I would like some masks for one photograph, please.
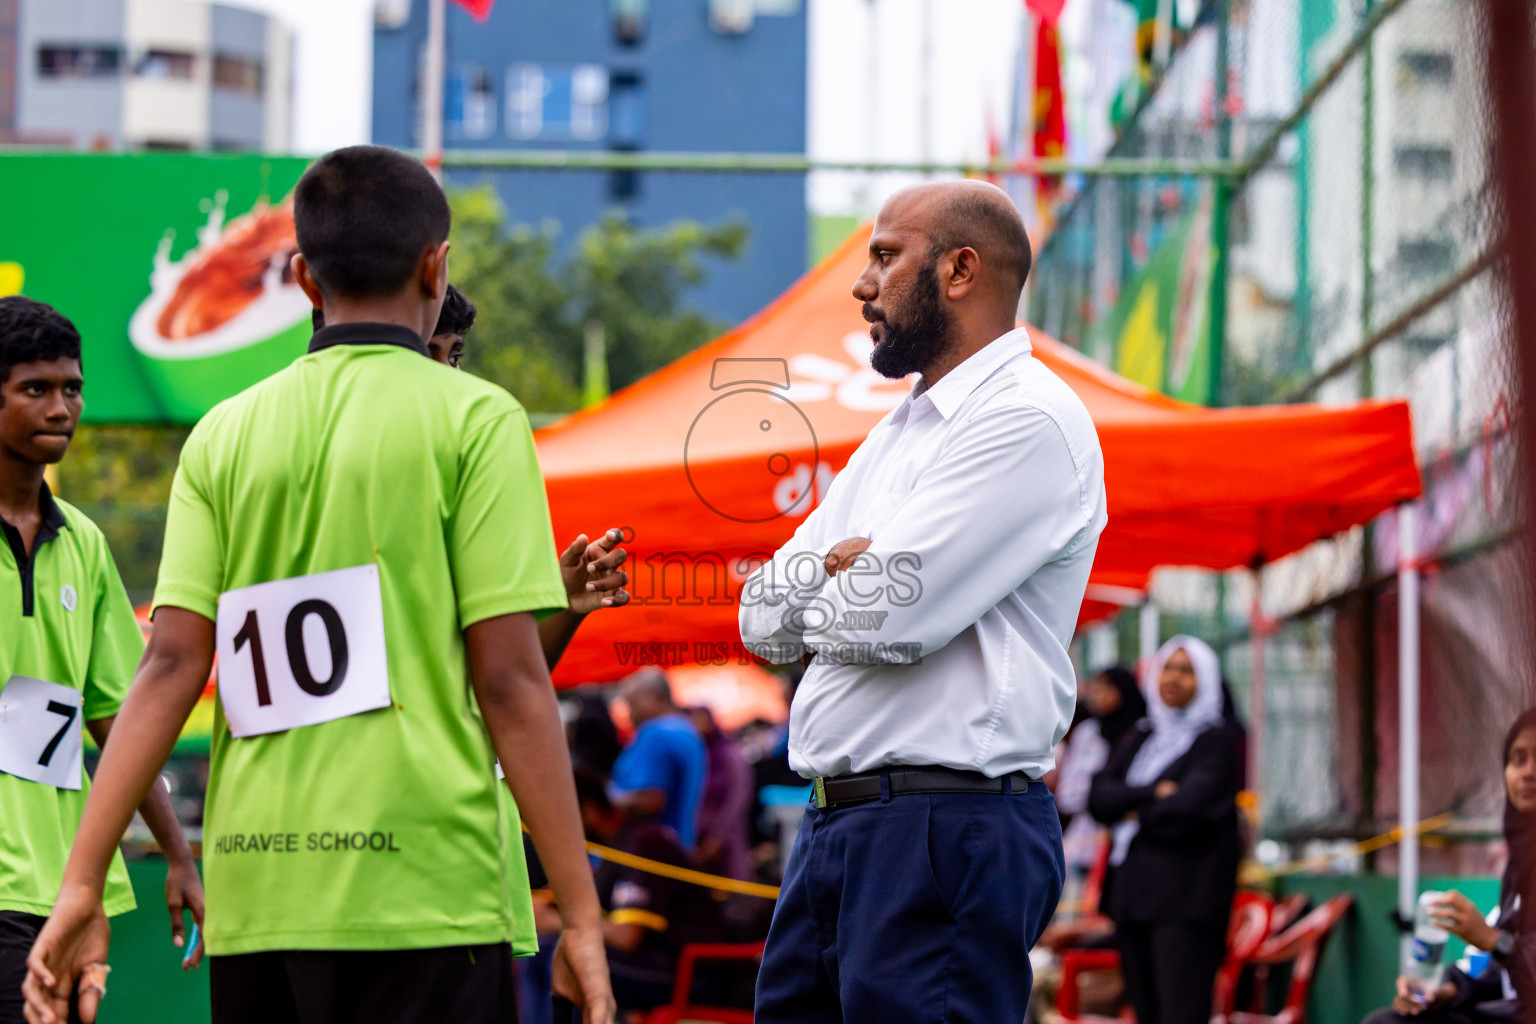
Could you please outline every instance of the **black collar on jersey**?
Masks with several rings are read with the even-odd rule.
[[[0,524],[16,563],[22,587],[22,616],[31,617],[34,611],[34,568],[36,556],[42,545],[56,538],[61,529],[68,529],[67,520],[52,495],[47,483],[42,482],[39,500],[41,520],[30,555],[26,549],[18,529],[0,516]]]
[[[392,345],[413,350],[424,356],[430,355],[427,344],[417,333],[399,325],[368,322],[355,322],[327,326],[314,333],[308,347],[308,352],[313,353],[338,345]]]

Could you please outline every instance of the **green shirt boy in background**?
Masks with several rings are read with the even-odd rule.
[[[53,497],[44,479],[44,468],[63,459],[83,410],[80,336],[70,321],[45,304],[20,296],[0,298],[0,530],[5,540],[0,546],[0,1024],[21,1024],[26,956],[54,902],[91,783],[82,769],[82,726],[104,745],[143,648],[142,635],[103,534],[83,513]],[[168,859],[167,897],[175,945],[183,944],[183,909],[202,921],[203,894],[195,862],[162,786],[151,787],[141,811]],[[134,896],[114,837],[104,891],[105,913],[115,915],[135,908]],[[186,964],[194,967],[202,955],[197,948]]]
[[[511,921],[506,824],[492,766],[498,756],[560,903],[564,925],[554,981],[593,1024],[613,1021],[598,902],[587,862],[565,742],[535,615],[567,607],[527,416],[506,391],[423,358],[447,288],[448,205],[422,164],[393,150],[365,146],[333,151],[310,168],[295,189],[296,279],[326,316],[305,357],[208,413],[186,442],[173,491],[149,648],[122,711],[125,741],[109,745],[67,867],[59,899],[28,960],[27,1005],[38,1024],[59,1022],[85,968],[106,959],[109,938],[101,901],[113,841],[168,754],[201,688],[217,645],[221,674],[204,835],[214,1023],[503,1021],[511,992]],[[81,1019],[93,1021],[99,993],[80,987]]]

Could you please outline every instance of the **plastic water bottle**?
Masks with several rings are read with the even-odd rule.
[[[1404,974],[1415,982],[1418,989],[1427,995],[1441,984],[1444,971],[1443,959],[1448,933],[1433,922],[1430,916],[1430,908],[1441,901],[1445,894],[1437,891],[1424,891],[1418,898],[1414,921],[1413,937],[1410,948],[1409,963],[1405,965]]]

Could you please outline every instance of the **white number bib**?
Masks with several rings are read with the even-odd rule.
[[[218,691],[233,736],[254,736],[316,724],[388,706],[390,699],[380,582],[376,564],[253,585],[220,595],[216,629],[219,670]]]
[[[81,716],[84,695],[79,691],[59,684],[14,674],[0,691],[0,772],[67,790],[81,790],[83,774]]]

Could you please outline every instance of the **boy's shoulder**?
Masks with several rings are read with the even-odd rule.
[[[105,545],[105,536],[97,524],[81,510],[67,501],[55,495],[53,500],[63,516],[68,530],[75,535],[79,543],[85,546]]]

